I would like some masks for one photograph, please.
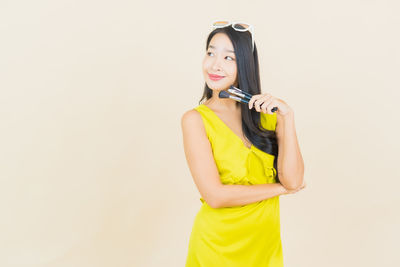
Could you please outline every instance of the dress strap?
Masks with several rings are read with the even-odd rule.
[[[196,110],[199,112],[202,118],[204,127],[206,131],[208,139],[211,141],[213,140],[213,136],[215,133],[215,123],[213,123],[213,116],[210,116],[212,115],[208,113],[209,111],[201,104],[194,108]]]

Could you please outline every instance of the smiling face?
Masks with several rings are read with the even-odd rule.
[[[233,47],[232,43],[227,35],[223,33],[217,33],[211,39],[205,56],[203,60],[202,68],[205,81],[210,89],[215,90],[224,90],[228,89],[232,85],[237,86],[237,69],[236,58]],[[223,78],[217,77],[222,76]]]

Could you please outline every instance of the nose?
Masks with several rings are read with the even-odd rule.
[[[220,67],[221,61],[222,60],[218,57],[216,57],[213,62],[212,67],[212,68],[214,71],[221,70],[221,65]]]

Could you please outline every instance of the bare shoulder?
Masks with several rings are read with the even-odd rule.
[[[200,125],[202,122],[201,116],[199,112],[198,111],[194,109],[191,109],[185,112],[184,113],[181,118],[181,122],[182,126],[185,125]]]
[[[200,112],[194,109],[192,109],[187,111],[182,115],[181,122],[181,126],[183,133],[184,140],[185,139],[190,139],[199,140],[204,139],[204,141],[207,137],[206,131],[203,122]]]

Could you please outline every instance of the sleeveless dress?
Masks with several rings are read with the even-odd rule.
[[[271,198],[241,206],[217,208],[212,208],[200,197],[202,204],[200,209],[195,217],[190,237],[185,267],[283,267],[283,259],[280,230],[279,196]],[[200,104],[195,108],[201,115],[208,138],[211,144],[215,160],[222,184],[237,184],[248,185],[272,183],[276,183],[276,171],[273,166],[274,156],[259,149],[253,145],[249,148],[244,144],[241,138],[237,135],[206,105]],[[265,114],[260,112],[260,122],[263,127],[269,130],[275,130],[277,121],[276,114]]]

